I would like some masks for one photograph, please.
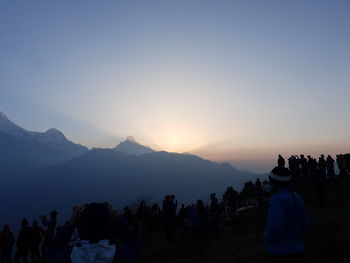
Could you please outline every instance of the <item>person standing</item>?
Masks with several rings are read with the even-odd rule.
[[[275,167],[271,172],[269,178],[272,185],[273,193],[270,199],[266,228],[264,234],[264,239],[266,248],[272,263],[277,262],[304,262],[304,250],[303,233],[309,226],[309,220],[303,200],[300,195],[292,191],[290,187],[290,183],[292,177],[289,169],[282,167]]]
[[[39,262],[41,257],[40,256],[40,244],[45,234],[45,230],[38,225],[38,221],[33,221],[32,228],[32,237],[33,237],[32,241],[32,245],[30,249],[31,251],[32,262]]]
[[[335,161],[329,154],[326,159],[326,163],[327,175],[328,177],[333,178],[335,175],[334,165]]]
[[[326,168],[327,166],[325,158],[323,154],[321,154],[319,158],[318,165],[319,171],[323,177],[326,176]]]
[[[29,228],[29,223],[27,219],[25,217],[22,221],[22,227],[18,236],[17,242],[16,243],[17,249],[15,257],[15,263],[18,263],[20,259],[23,259],[23,262],[26,263],[28,262],[28,255],[31,247],[32,237],[32,230],[30,226]]]
[[[0,263],[8,263],[12,262],[11,256],[12,258],[12,248],[15,242],[15,239],[13,234],[10,230],[9,226],[8,225],[4,225],[3,229],[0,233]]]
[[[57,217],[58,213],[55,211],[51,211],[50,216],[50,220],[47,219],[46,216],[40,216],[41,221],[42,223],[46,228],[44,239],[42,245],[42,255],[45,255],[47,251],[50,247],[51,246],[51,242],[55,234],[56,227],[57,223]]]
[[[278,162],[278,166],[281,167],[285,167],[285,159],[281,156],[283,155],[279,154],[277,162]]]

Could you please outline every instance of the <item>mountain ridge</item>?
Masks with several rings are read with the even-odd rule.
[[[115,147],[113,148],[115,151],[119,151],[124,152],[129,154],[138,155],[150,153],[155,152],[154,150],[147,146],[145,146],[137,142],[133,136],[128,136],[126,140],[121,142]]]
[[[2,146],[0,150],[0,155],[10,162],[15,162],[16,160],[25,159],[41,165],[49,165],[67,160],[80,155],[90,150],[86,147],[75,143],[67,139],[62,132],[55,128],[51,128],[44,132],[39,132],[29,131],[12,122],[4,113],[0,111],[0,143]]]

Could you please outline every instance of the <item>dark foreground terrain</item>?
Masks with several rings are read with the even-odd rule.
[[[269,262],[268,258],[265,251],[262,238],[265,225],[265,220],[267,213],[267,207],[260,214],[255,211],[251,211],[238,217],[236,220],[227,220],[221,223],[220,234],[216,235],[208,233],[187,240],[179,237],[179,234],[172,242],[167,242],[164,237],[164,233],[154,233],[144,238],[142,262],[176,263],[185,262],[213,262],[217,263],[232,262],[240,263],[247,262],[251,263],[258,262]],[[350,177],[345,178],[340,178],[327,183],[327,208],[320,208],[316,193],[310,184],[301,181],[296,183],[296,189],[303,197],[309,212],[312,226],[306,236],[306,262],[328,262],[332,263],[343,262],[350,262]]]

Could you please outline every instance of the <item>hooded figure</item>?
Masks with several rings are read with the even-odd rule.
[[[103,204],[93,203],[84,207],[80,215],[79,220],[78,229],[81,240],[80,245],[73,248],[71,256],[71,263],[112,263],[116,249],[115,245],[110,245],[109,240],[111,235],[113,219],[112,220],[112,215],[108,207]]]
[[[272,171],[269,177],[273,190],[273,194],[270,199],[268,216],[266,228],[264,234],[264,239],[266,248],[271,258],[271,262],[297,262],[299,263],[304,261],[304,251],[303,232],[309,227],[309,221],[304,203],[300,195],[294,192],[290,188],[291,174],[288,168],[281,167],[275,167]]]

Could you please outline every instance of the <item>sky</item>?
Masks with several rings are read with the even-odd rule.
[[[232,162],[238,168],[259,172],[269,171],[277,155],[336,153],[350,151],[350,124],[348,120],[350,111],[350,1],[312,1],[196,0],[91,1],[87,0],[32,1],[2,0],[0,6],[0,110],[16,123],[29,130],[44,131],[52,127],[59,129],[71,140],[89,147],[113,147],[131,134],[141,143],[159,150],[194,153],[211,160]]]

